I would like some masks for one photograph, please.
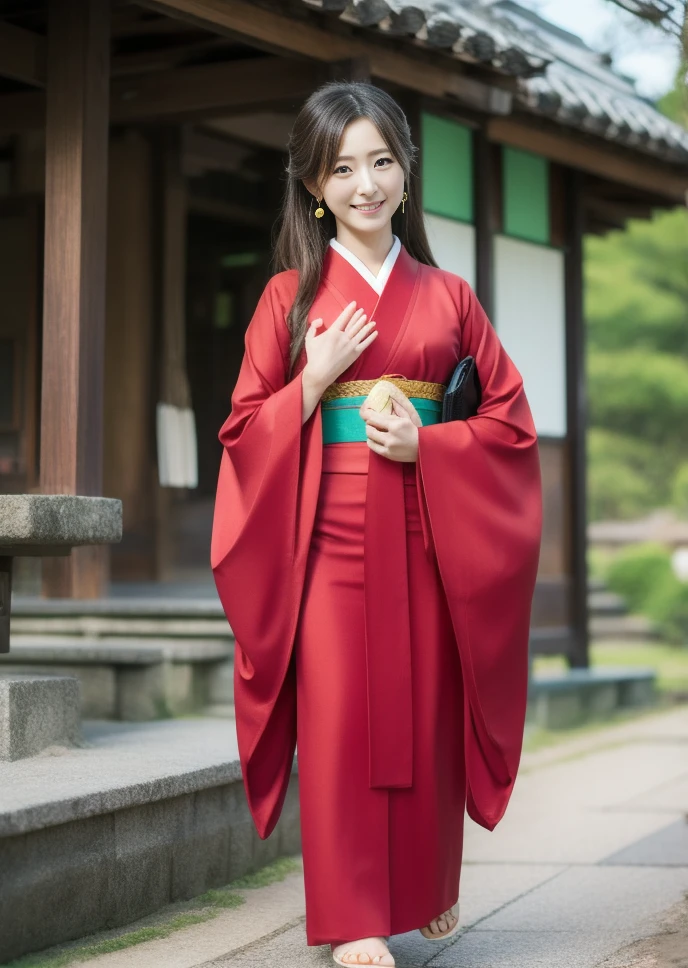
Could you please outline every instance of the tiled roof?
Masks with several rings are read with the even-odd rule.
[[[301,0],[308,6],[338,15],[342,20],[386,34],[413,39],[464,61],[481,64],[517,78],[516,104],[523,109],[640,151],[681,163],[688,163],[688,131],[664,116],[650,102],[639,95],[629,79],[614,72],[607,57],[591,49],[578,37],[553,25],[513,0],[375,0]]]

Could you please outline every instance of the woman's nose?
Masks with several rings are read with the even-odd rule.
[[[368,195],[373,194],[376,190],[376,185],[370,173],[362,172],[359,180],[358,191],[360,195]]]

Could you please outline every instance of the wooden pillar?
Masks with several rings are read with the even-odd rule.
[[[573,633],[573,643],[568,657],[571,667],[587,667],[589,663],[589,645],[587,591],[586,437],[587,417],[585,371],[585,327],[583,313],[583,222],[584,218],[582,189],[583,173],[569,168],[566,177],[566,260],[565,275],[566,297],[566,349],[568,482],[570,539],[568,543],[570,558],[571,588],[570,620]]]
[[[158,399],[182,408],[190,406],[190,391],[186,371],[185,321],[186,315],[186,289],[187,191],[183,168],[181,131],[170,128],[164,132],[159,142],[159,197],[161,237],[160,242],[160,297],[159,358],[160,362]],[[156,508],[156,576],[162,581],[170,574],[176,563],[176,542],[173,530],[175,489],[158,485]]]
[[[493,250],[492,200],[493,182],[492,147],[483,128],[478,128],[474,131],[473,143],[474,200],[475,204],[476,294],[488,317],[492,320],[494,311]]]
[[[155,579],[155,511],[156,465],[153,408],[156,397],[151,385],[153,362],[154,291],[152,194],[154,177],[150,142],[140,131],[131,129],[114,132],[110,142],[107,264],[104,405],[104,490],[107,495],[119,498],[123,504],[123,537],[121,543],[110,548],[112,580],[143,581]]]
[[[48,0],[48,23],[44,292],[41,430],[41,488],[44,493],[98,495],[102,493],[103,375],[109,87],[109,30],[110,0]],[[70,558],[44,561],[43,595],[94,598],[104,593],[107,580],[107,550],[99,548],[75,549]]]

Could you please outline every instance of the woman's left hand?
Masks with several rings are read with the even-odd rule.
[[[404,462],[416,462],[418,451],[418,428],[411,419],[409,413],[397,401],[392,400],[392,414],[380,413],[365,405],[361,407],[360,413],[366,423],[367,444],[371,450],[389,459]]]

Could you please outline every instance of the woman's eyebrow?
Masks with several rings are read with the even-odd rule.
[[[367,153],[367,157],[377,154],[384,153],[389,153],[389,149],[384,148],[373,150]],[[355,160],[355,156],[339,156],[336,160],[337,162],[343,160]]]

